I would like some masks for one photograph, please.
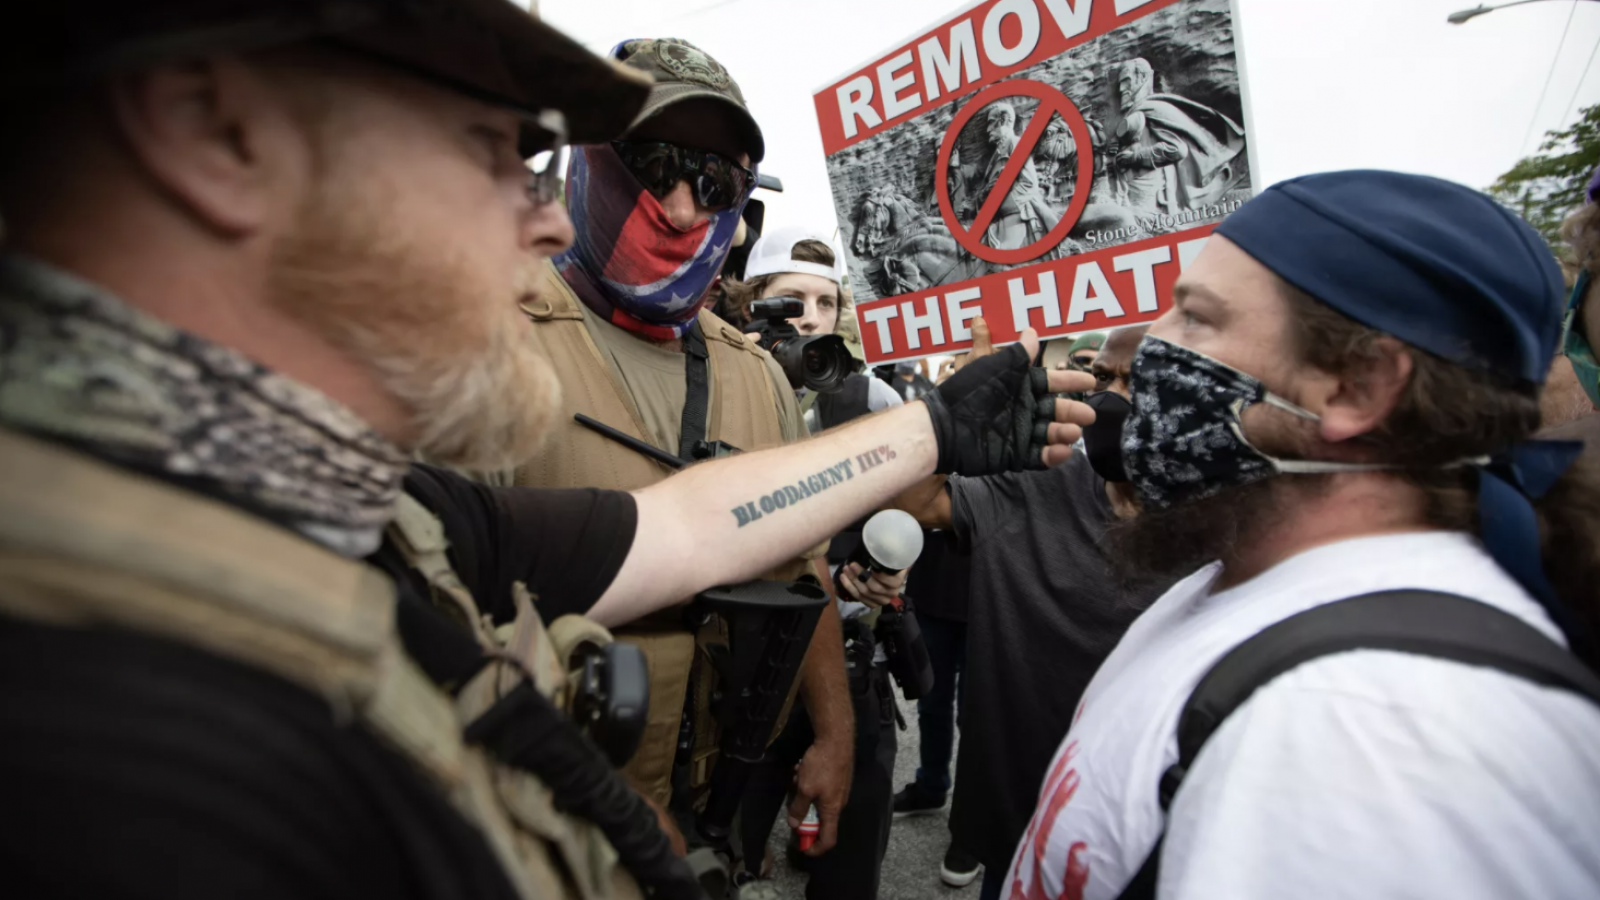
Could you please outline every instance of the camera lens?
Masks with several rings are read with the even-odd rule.
[[[821,393],[833,393],[841,389],[846,378],[858,370],[859,364],[849,352],[842,338],[836,335],[822,335],[796,338],[783,341],[774,346],[771,352],[784,370],[791,385],[796,388],[802,387]]]
[[[843,378],[847,372],[841,372],[839,361],[827,353],[825,348],[814,345],[805,348],[803,356],[804,368],[808,385],[813,382],[826,384]]]

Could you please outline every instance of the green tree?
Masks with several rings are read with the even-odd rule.
[[[1583,109],[1577,121],[1568,128],[1547,132],[1537,154],[1524,158],[1497,179],[1489,189],[1491,195],[1521,215],[1541,232],[1552,248],[1564,249],[1559,234],[1561,221],[1584,202],[1584,190],[1600,158],[1600,104]]]

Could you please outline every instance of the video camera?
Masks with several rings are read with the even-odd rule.
[[[794,389],[806,388],[819,393],[835,393],[841,389],[846,378],[860,370],[860,364],[850,353],[842,337],[833,334],[802,336],[787,320],[805,315],[805,302],[788,296],[753,301],[749,306],[750,323],[744,327],[744,332],[759,335],[759,345],[768,351],[779,364]]]

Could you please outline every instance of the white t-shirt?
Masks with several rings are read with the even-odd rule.
[[[1163,852],[1159,896],[1165,900],[1279,898],[1600,898],[1600,708],[1579,696],[1485,668],[1393,651],[1360,650],[1309,661],[1268,684],[1229,717],[1204,746],[1175,800]],[[1430,589],[1471,597],[1513,614],[1559,642],[1562,637],[1539,605],[1467,535],[1438,532],[1354,539],[1304,552],[1242,585],[1213,595],[1214,564],[1175,585],[1137,621],[1095,676],[1046,778],[1030,829],[1019,846],[1003,897],[1105,900],[1117,897],[1142,864],[1162,829],[1157,789],[1161,774],[1177,759],[1176,718],[1199,679],[1226,652],[1271,624],[1323,603],[1389,589]]]

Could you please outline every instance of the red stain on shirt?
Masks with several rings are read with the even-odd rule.
[[[1071,800],[1080,782],[1079,774],[1070,765],[1077,752],[1077,741],[1067,746],[1048,777],[1042,798],[1048,798],[1031,822],[1023,844],[1032,850],[1033,883],[1024,889],[1020,868],[1013,880],[1009,900],[1051,900],[1044,893],[1043,867],[1046,860],[1051,832],[1059,815]],[[1060,900],[1080,900],[1088,878],[1088,864],[1080,857],[1087,849],[1086,843],[1080,841],[1072,845],[1069,851]],[[1040,829],[1041,822],[1047,824]]]
[[[1089,876],[1089,864],[1082,856],[1087,852],[1087,844],[1082,841],[1074,843],[1069,849],[1066,866],[1063,876],[1063,890],[1058,900],[1082,900]]]

